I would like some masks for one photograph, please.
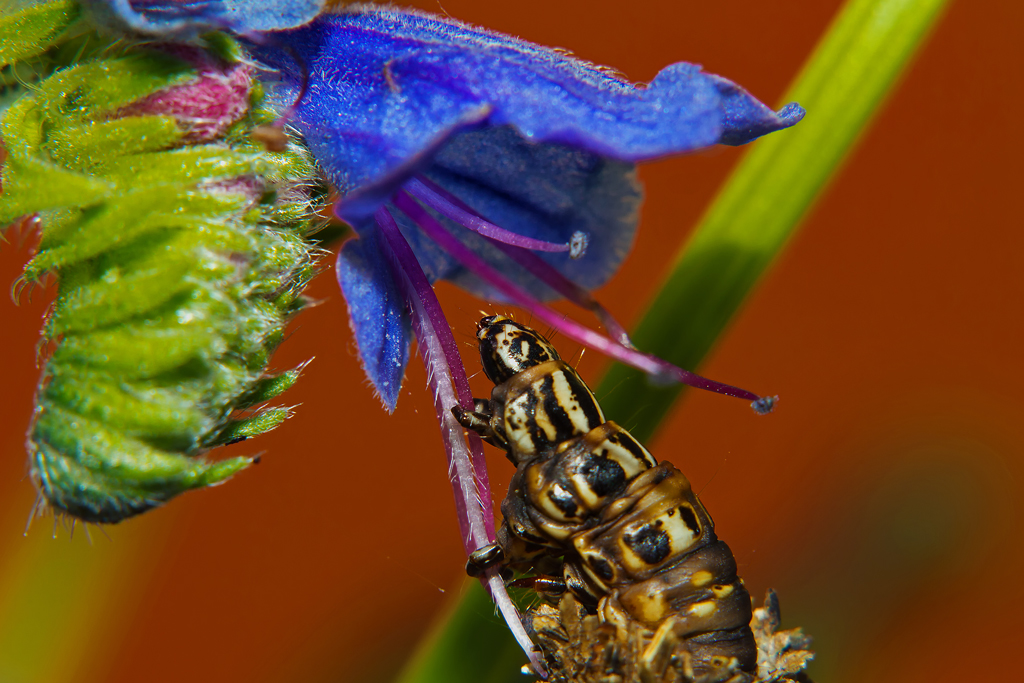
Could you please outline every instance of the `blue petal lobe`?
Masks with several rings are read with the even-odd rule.
[[[646,88],[637,86],[589,64],[521,40],[420,13],[361,5],[334,15],[323,15],[305,27],[276,34],[274,39],[294,52],[270,45],[252,47],[257,56],[281,71],[287,93],[294,98],[308,69],[309,88],[292,122],[304,135],[317,159],[344,196],[340,210],[351,221],[366,218],[413,174],[425,169],[453,136],[478,127],[512,125],[527,140],[573,147],[626,163],[690,151],[723,141],[734,143],[796,122],[792,111],[782,118],[724,79],[704,73],[697,66],[679,63],[664,69]]]
[[[355,335],[364,370],[387,409],[392,412],[396,405],[409,354],[412,339],[411,322],[405,301],[396,282],[390,265],[381,247],[381,239],[375,227],[363,231],[358,238],[350,240],[343,245],[337,260],[336,273],[348,306],[351,327]]]
[[[796,103],[789,103],[777,113],[749,95],[744,89],[732,82],[717,76],[708,76],[715,81],[722,99],[725,114],[724,129],[719,142],[728,145],[741,145],[763,135],[799,122],[805,116],[805,110]]]
[[[203,32],[223,29],[242,34],[291,28],[307,23],[319,13],[325,0],[82,0],[101,24],[118,30],[177,39],[191,38]]]

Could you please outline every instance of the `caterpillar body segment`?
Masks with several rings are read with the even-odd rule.
[[[516,466],[519,460],[535,457],[541,449],[584,434],[604,422],[604,416],[594,396],[572,366],[562,360],[552,345],[532,329],[501,316],[491,316],[479,322],[477,335],[484,374],[496,385],[488,401],[478,401],[474,412],[466,412],[457,407],[453,411],[464,427],[477,432],[487,441],[503,449]]]
[[[606,419],[590,389],[540,333],[500,315],[481,319],[477,334],[484,372],[495,384],[489,401],[478,401],[473,412],[453,409],[462,424],[503,449],[517,469],[501,509],[504,518],[494,545],[477,550],[466,567],[472,576],[493,565],[533,576],[515,583],[535,588],[548,603],[527,611],[525,620],[557,676],[566,681],[612,680],[602,676],[632,676],[624,680],[675,680],[681,683],[746,682],[754,680],[758,653],[751,628],[751,602],[727,545],[716,537],[712,520],[682,473],[669,462],[659,462],[624,428]],[[612,659],[585,676],[563,661],[573,630],[590,641],[569,648],[596,649],[591,655]]]

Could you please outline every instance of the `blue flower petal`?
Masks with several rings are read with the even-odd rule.
[[[223,29],[242,34],[291,28],[307,23],[319,13],[325,0],[83,0],[101,24],[121,30],[169,38],[190,38],[204,32]]]
[[[396,405],[409,354],[412,339],[411,322],[404,298],[399,290],[391,268],[381,248],[380,237],[375,228],[363,231],[358,238],[346,242],[339,253],[336,269],[338,278],[348,306],[351,326],[355,335],[364,369],[388,410],[393,411]]]
[[[779,129],[790,126],[798,122],[804,117],[805,111],[797,103],[790,103],[776,113],[766,106],[750,96],[746,91],[734,83],[718,76],[708,75],[715,81],[722,99],[725,113],[724,123],[725,127],[718,143],[735,146],[744,144],[756,138]]]
[[[517,39],[423,14],[360,5],[336,15],[323,15],[307,26],[274,35],[295,53],[254,45],[256,55],[281,71],[290,96],[295,96],[308,68],[309,88],[292,122],[304,134],[314,155],[344,196],[339,212],[352,221],[368,217],[413,174],[426,169],[452,136],[473,128],[513,125],[526,140],[570,146],[618,161],[630,162],[686,152],[720,142],[737,144],[769,131],[792,125],[803,113],[798,107],[785,109],[780,117],[726,79],[703,73],[698,66],[681,63],[665,68],[648,87],[637,87],[587,63]]]
[[[642,193],[633,164],[609,160],[585,151],[557,145],[537,145],[524,140],[511,126],[472,130],[453,137],[423,174],[497,225],[514,227],[517,234],[556,243],[566,243],[577,230],[589,236],[588,250],[581,258],[571,259],[567,253],[536,253],[568,278],[586,289],[595,289],[607,281],[630,252],[635,236]],[[400,211],[392,213],[430,282],[446,279],[486,300],[505,301],[507,297],[483,282],[425,234]],[[434,214],[461,240],[535,297],[546,301],[559,296],[513,261],[488,240],[442,216]],[[378,229],[372,219],[353,223],[360,234],[372,234]]]
[[[562,274],[588,290],[601,285],[616,270],[632,246],[641,195],[633,167],[637,161],[686,152],[716,144],[739,144],[799,121],[804,110],[793,104],[776,113],[731,82],[683,62],[664,69],[647,87],[630,84],[604,70],[549,49],[426,14],[362,5],[321,17],[301,28],[275,33],[250,45],[256,56],[278,71],[281,86],[275,92],[283,106],[296,105],[288,121],[301,132],[322,169],[343,194],[335,211],[354,226],[361,237],[345,246],[339,259],[339,277],[348,300],[366,371],[390,407],[383,384],[399,380],[408,354],[409,324],[382,252],[372,215],[416,174],[427,176],[491,222],[520,235],[563,244],[579,231],[591,240],[585,256],[573,261],[564,253],[539,253]],[[431,282],[445,278],[485,298],[502,299],[502,294],[478,279],[398,211],[395,218]],[[484,238],[437,215],[478,254],[538,298],[551,298],[552,292]],[[388,344],[387,329],[402,330],[398,348]]]

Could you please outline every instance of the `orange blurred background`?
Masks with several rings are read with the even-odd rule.
[[[1021,131],[1024,5],[1010,0],[960,0],[952,5],[906,77],[790,246],[749,301],[702,371],[713,378],[783,397],[775,415],[756,419],[742,402],[696,391],[686,395],[651,448],[687,473],[733,550],[752,595],[779,589],[785,626],[801,625],[817,638],[813,678],[837,683],[1012,679],[1024,600],[1020,504],[1024,486],[1024,361],[1021,357],[1024,241],[1017,196],[1024,150]],[[49,518],[22,534],[35,494],[27,478],[23,442],[37,375],[35,345],[48,291],[17,307],[0,295],[4,367],[0,416],[0,680],[17,682],[162,681],[381,681],[394,675],[443,602],[461,592],[463,556],[441,445],[418,359],[413,361],[396,414],[389,416],[377,405],[360,372],[342,301],[329,272],[310,291],[325,303],[301,316],[273,362],[280,369],[317,357],[285,403],[302,405],[278,431],[230,450],[265,453],[261,464],[216,490],[188,494],[168,506],[115,527],[53,536]],[[614,66],[635,80],[648,80],[665,64],[686,59],[737,81],[767,102],[777,102],[840,4],[838,0],[791,2],[588,2],[444,0],[443,9],[457,18],[573,51],[584,59]],[[622,321],[634,323],[672,257],[743,150],[723,149],[643,167],[648,194],[637,247],[622,271],[599,295]],[[478,364],[469,343],[481,303],[444,285],[439,292],[472,370]],[[12,283],[30,252],[14,238],[0,247],[0,283]],[[503,497],[512,467],[491,456],[495,495]],[[596,381],[606,361],[590,351],[580,363],[583,376]],[[436,0],[417,5],[439,12]],[[476,394],[489,391],[477,376]]]

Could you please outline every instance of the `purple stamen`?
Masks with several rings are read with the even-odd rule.
[[[404,189],[428,206],[449,218],[473,231],[499,243],[507,244],[534,251],[553,252],[569,252],[572,259],[581,258],[590,239],[582,232],[574,233],[569,243],[557,243],[526,237],[497,226],[448,198],[446,192],[440,192],[435,184],[422,177],[414,177],[404,185]]]
[[[676,366],[655,356],[637,351],[589,329],[546,306],[496,270],[455,237],[437,220],[405,193],[399,192],[393,199],[396,206],[407,215],[443,249],[452,255],[472,271],[498,289],[514,303],[529,311],[538,318],[566,336],[584,345],[595,349],[614,359],[646,372],[655,381],[678,382],[697,388],[752,401],[754,410],[760,414],[773,403],[749,391],[705,378]]]
[[[550,287],[563,297],[579,306],[592,312],[607,330],[612,338],[628,348],[635,348],[632,343],[625,329],[604,306],[599,303],[588,291],[570,280],[547,262],[530,251],[495,239],[494,245],[526,270]],[[473,210],[456,197],[428,179],[420,177],[420,181],[449,202],[466,212],[479,217]],[[573,241],[578,234],[583,241],[589,241],[585,234],[579,232],[574,234]]]
[[[763,397],[751,403],[751,406],[757,415],[765,415],[771,413],[774,409],[779,399],[779,395]]]
[[[545,261],[531,252],[497,242],[496,246],[522,267],[568,300],[585,309],[589,310],[607,330],[610,336],[620,344],[628,348],[635,348],[626,330],[603,305],[591,296],[589,292],[567,278]]]
[[[457,404],[472,410],[473,402],[466,374],[456,343],[433,290],[414,254],[387,209],[381,207],[375,218],[387,247],[386,252],[409,307],[420,352],[434,398],[434,404],[448,458],[457,510],[467,554],[494,541],[494,522],[489,503],[491,499],[481,441],[475,433],[467,434],[451,413],[451,407]],[[544,666],[524,628],[518,611],[508,595],[505,584],[495,567],[485,573],[482,581],[535,670],[544,676]]]

